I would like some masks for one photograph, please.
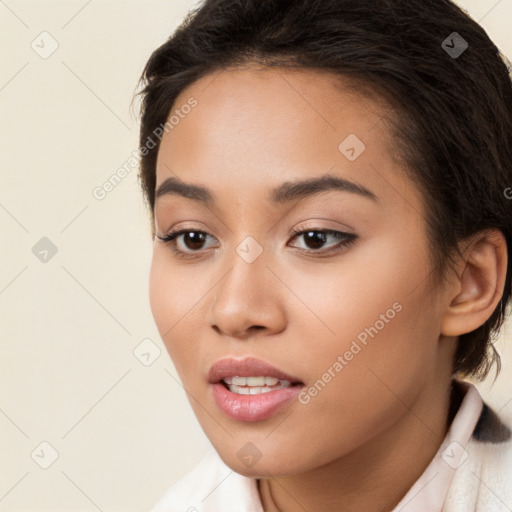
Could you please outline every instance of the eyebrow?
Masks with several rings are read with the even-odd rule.
[[[378,202],[378,197],[374,193],[362,185],[349,180],[332,175],[328,174],[318,178],[311,178],[303,180],[291,181],[285,182],[271,190],[269,197],[270,202],[275,205],[287,203],[294,200],[306,198],[322,192],[334,190],[355,194],[373,201]],[[212,190],[206,187],[198,185],[185,183],[177,178],[169,177],[162,182],[156,190],[155,195],[155,199],[166,195],[176,195],[196,201],[210,207],[216,204],[215,196]]]

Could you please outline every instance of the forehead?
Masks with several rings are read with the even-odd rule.
[[[236,136],[236,143],[242,138],[255,142],[277,143],[282,150],[289,149],[286,143],[298,143],[301,134],[304,144],[300,149],[305,150],[311,146],[319,136],[329,139],[325,142],[339,141],[352,132],[370,143],[369,132],[391,111],[385,103],[377,100],[377,96],[371,100],[356,91],[357,85],[331,72],[307,69],[272,68],[259,66],[255,64],[248,64],[241,68],[231,68],[206,75],[182,91],[175,101],[173,110],[186,103],[193,96],[199,105],[189,115],[195,124],[183,122],[180,131],[182,135],[188,135],[187,128],[195,132],[196,137],[205,136],[216,142],[225,135]],[[386,131],[381,131],[372,143],[380,141],[386,136]],[[272,140],[273,135],[281,135],[278,140]],[[295,153],[300,148],[293,147]]]
[[[338,75],[328,72],[305,69],[268,68],[254,65],[248,65],[241,69],[222,70],[205,76],[182,91],[174,103],[171,115],[193,99],[198,103],[188,114],[180,116],[180,122],[162,136],[157,163],[157,187],[170,176],[189,182],[201,183],[212,189],[222,188],[225,192],[245,190],[253,194],[264,187],[266,192],[284,182],[331,174],[368,186],[384,180],[390,183],[399,179],[394,158],[393,145],[385,120],[390,111],[383,102],[377,103],[349,88]],[[404,184],[395,183],[395,187],[404,188]]]

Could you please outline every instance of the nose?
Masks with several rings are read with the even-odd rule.
[[[285,328],[286,319],[284,301],[284,288],[273,271],[268,268],[268,260],[263,254],[250,263],[242,257],[235,253],[231,267],[217,285],[209,312],[209,322],[219,335],[244,340],[255,336],[260,337],[278,333]]]

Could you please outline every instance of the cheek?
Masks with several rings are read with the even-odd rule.
[[[294,290],[299,296],[308,298],[308,307],[318,315],[303,326],[301,339],[301,358],[311,362],[306,372],[309,382],[317,382],[320,378],[317,402],[328,408],[335,404],[342,410],[349,405],[363,413],[365,409],[369,412],[386,396],[396,401],[391,389],[404,400],[411,399],[435,366],[437,351],[437,327],[436,312],[431,308],[432,298],[425,287],[425,277],[428,273],[429,264],[420,244],[404,249],[398,241],[393,242],[389,241],[358,252],[357,262],[347,262],[334,272],[320,276],[314,288],[311,279],[296,280]],[[311,340],[315,340],[316,350],[311,350]]]
[[[205,351],[205,347],[201,347],[202,334],[204,330],[204,306],[209,297],[208,292],[212,288],[212,284],[203,271],[191,267],[181,268],[173,261],[166,248],[162,247],[154,247],[149,278],[149,301],[153,317],[161,338],[174,365],[182,381],[192,388],[195,384],[193,378],[197,373],[198,362]]]
[[[159,255],[159,251],[155,247],[153,254],[150,271],[149,280],[149,297],[150,307],[157,327],[162,338],[166,329],[164,325],[167,316],[165,313],[169,306],[168,302],[172,295],[168,293],[171,289],[172,282],[169,278],[169,274],[165,270],[165,265],[163,260]]]
[[[176,271],[164,249],[155,246],[150,270],[149,283],[149,298],[150,306],[156,326],[171,358],[175,361],[179,355],[179,344],[175,340],[183,339],[177,336],[184,320],[188,308],[184,306],[188,303],[187,290],[193,289],[189,281],[186,287],[180,278],[180,273]]]

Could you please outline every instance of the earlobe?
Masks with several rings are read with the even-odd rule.
[[[441,333],[446,336],[457,336],[473,331],[482,325],[492,314],[501,299],[504,290],[507,267],[507,252],[506,241],[501,231],[496,229],[480,231],[468,240],[463,252],[463,258],[461,264],[462,271],[456,280],[457,290],[445,312],[441,327]]]

